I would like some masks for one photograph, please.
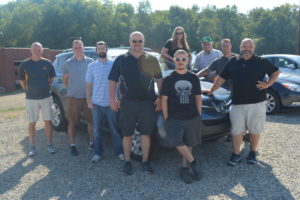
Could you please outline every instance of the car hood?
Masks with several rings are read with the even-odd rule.
[[[300,84],[300,76],[288,74],[280,73],[280,75],[278,77],[277,82],[281,82],[279,83],[286,82],[291,82],[296,84]]]

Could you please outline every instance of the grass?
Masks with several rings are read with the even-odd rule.
[[[17,111],[21,111],[25,110],[25,107],[23,106],[18,106],[20,107],[15,107],[6,109],[0,110],[0,113],[13,112]]]

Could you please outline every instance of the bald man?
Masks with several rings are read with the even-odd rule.
[[[240,47],[240,55],[231,59],[227,64],[213,85],[211,89],[204,91],[210,94],[219,88],[225,81],[229,79],[231,80],[232,102],[232,106],[230,112],[232,142],[233,146],[233,152],[228,163],[229,165],[234,166],[241,162],[240,149],[244,132],[249,131],[250,135],[250,151],[247,158],[247,164],[257,165],[257,161],[256,157],[257,153],[257,148],[260,136],[260,135],[264,130],[264,124],[266,116],[266,89],[270,87],[276,80],[280,72],[279,72],[278,68],[265,59],[257,56],[254,54],[255,50],[255,45],[252,39],[246,38],[242,40]],[[264,81],[267,74],[269,77],[268,81]]]
[[[125,157],[125,162],[123,170],[125,174],[129,175],[132,174],[132,166],[130,160],[130,155],[132,144],[132,137],[137,124],[141,135],[142,161],[141,166],[143,170],[149,173],[153,173],[154,171],[148,160],[151,141],[151,136],[154,132],[156,128],[156,118],[155,109],[160,109],[155,104],[160,105],[159,100],[155,98],[154,85],[155,80],[158,84],[158,88],[160,88],[162,75],[157,58],[146,52],[144,52],[144,35],[140,32],[137,31],[130,34],[129,42],[131,49],[126,53],[116,58],[109,76],[110,84],[110,106],[113,111],[120,109],[120,126],[123,137],[123,146]],[[119,80],[121,81],[121,104],[115,96],[116,87]]]
[[[30,50],[31,54],[31,57],[25,60],[20,66],[19,77],[21,86],[25,90],[26,96],[26,118],[29,123],[28,127],[29,135],[29,140],[31,147],[27,155],[31,157],[36,154],[35,139],[35,129],[36,123],[39,118],[39,112],[41,111],[45,126],[45,132],[48,143],[48,152],[52,154],[56,152],[56,151],[52,143],[52,124],[51,126],[52,113],[51,109],[52,103],[52,98],[50,94],[50,85],[56,75],[51,61],[41,57],[43,50],[42,44],[38,42],[34,42],[31,46]]]

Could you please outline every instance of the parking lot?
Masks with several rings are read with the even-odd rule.
[[[122,172],[123,163],[113,155],[109,134],[105,135],[105,159],[98,164],[94,164],[90,162],[92,155],[88,150],[87,141],[87,136],[84,126],[79,126],[76,137],[80,153],[79,157],[71,157],[69,151],[67,143],[67,137],[65,132],[54,132],[53,140],[59,152],[53,155],[49,155],[46,150],[46,139],[43,132],[43,124],[39,121],[37,132],[37,146],[38,154],[33,158],[28,158],[26,154],[28,147],[27,127],[24,121],[24,110],[20,109],[10,111],[6,111],[1,108],[0,117],[0,199],[24,199],[29,200],[36,199],[40,200],[47,199],[139,199],[147,200],[158,199],[274,199],[279,200],[300,199],[300,109],[285,109],[280,114],[267,116],[266,130],[261,139],[258,158],[260,162],[258,166],[248,166],[244,161],[236,167],[230,167],[225,165],[231,153],[231,143],[226,142],[224,138],[205,143],[195,149],[194,153],[201,162],[203,174],[202,180],[188,185],[179,180],[178,174],[181,158],[175,151],[162,151],[153,162],[155,175],[148,175],[141,171],[138,162],[134,162],[134,176],[124,176]],[[242,153],[243,158],[248,154],[249,144],[245,141],[245,149]],[[0,103],[4,105],[1,101],[5,97],[1,96]]]

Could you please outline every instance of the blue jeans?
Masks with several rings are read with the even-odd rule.
[[[101,156],[103,153],[103,140],[102,136],[103,128],[103,123],[104,119],[106,119],[108,127],[112,136],[112,141],[114,152],[118,155],[122,153],[123,153],[122,140],[122,138],[120,134],[120,130],[118,124],[118,112],[115,112],[110,109],[110,107],[105,107],[93,104],[94,108],[92,110],[93,123],[94,137],[94,143],[95,155],[97,155]]]

